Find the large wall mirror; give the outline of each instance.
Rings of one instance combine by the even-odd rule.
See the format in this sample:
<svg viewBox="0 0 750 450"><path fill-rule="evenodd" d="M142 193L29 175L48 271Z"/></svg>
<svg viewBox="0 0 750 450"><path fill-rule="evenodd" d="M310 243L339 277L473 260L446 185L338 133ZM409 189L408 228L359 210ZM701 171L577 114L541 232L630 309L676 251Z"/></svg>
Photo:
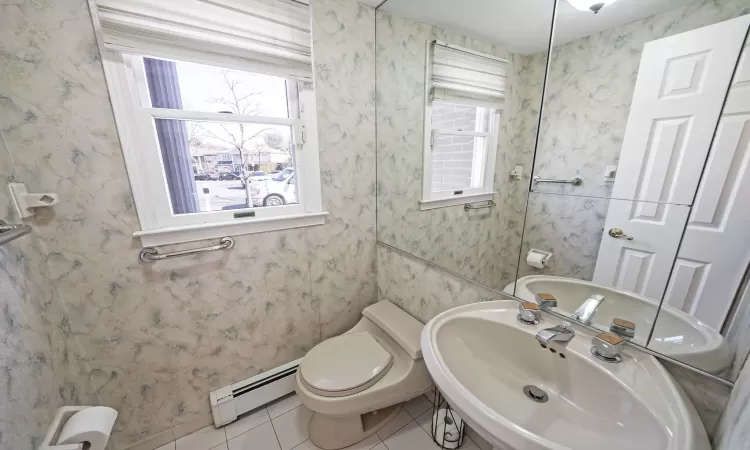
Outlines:
<svg viewBox="0 0 750 450"><path fill-rule="evenodd" d="M567 317L619 335L638 344L712 374L732 381L750 352L750 296L744 286L750 260L750 170L750 66L743 51L750 22L750 5L746 0L676 1L617 0L595 13L574 8L579 1L559 0L522 244L522 258L516 281L505 289L520 298L533 299L540 293L550 293L558 302L549 306Z"/></svg>
<svg viewBox="0 0 750 450"><path fill-rule="evenodd" d="M619 0L600 3L586 0L483 1L388 0L378 8L376 23L377 79L378 241L471 280L522 299L535 300L543 292L556 298L544 308L599 329L615 332L634 343L732 382L750 351L750 289L746 288L750 261L750 173L750 63L744 55L750 17L749 0Z"/></svg>
<svg viewBox="0 0 750 450"><path fill-rule="evenodd" d="M377 61L378 240L492 288L503 289L516 276L523 221L540 110L553 15L554 2L550 0L516 1L389 0L378 8L376 17Z"/></svg>

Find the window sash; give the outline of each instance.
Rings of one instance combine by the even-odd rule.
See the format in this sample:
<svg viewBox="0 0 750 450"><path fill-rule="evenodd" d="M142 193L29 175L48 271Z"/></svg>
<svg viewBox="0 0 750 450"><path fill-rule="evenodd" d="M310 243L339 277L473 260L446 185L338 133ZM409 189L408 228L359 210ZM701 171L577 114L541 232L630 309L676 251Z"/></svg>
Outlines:
<svg viewBox="0 0 750 450"><path fill-rule="evenodd" d="M500 115L495 111L490 112L488 131L484 132L432 128L432 104L426 96L425 118L424 122L425 126L424 141L422 209L429 209L423 204L455 199L457 204L463 199L485 194L493 195L494 176L500 121ZM436 191L432 190L433 148L435 140L440 136L467 136L484 138L484 149L478 149L475 142L472 175L483 168L477 166L484 162L482 185L478 187L469 187L452 190ZM477 152L485 152L483 161L478 161ZM452 202L443 206L453 206Z"/></svg>
<svg viewBox="0 0 750 450"><path fill-rule="evenodd" d="M306 134L317 137L317 130L313 91L300 91L299 99L301 119L295 119L253 116L241 116L223 113L201 112L161 108L146 108L141 106L144 79L138 81L136 74L145 72L137 70L142 57L106 50L103 60L117 120L117 125L125 156L126 164L142 230L139 234L150 231L199 225L253 223L275 218L294 217L323 211L320 195L319 162L314 140L308 143L309 149L304 149L303 139ZM292 126L295 151L294 165L298 203L274 207L251 207L236 210L201 212L175 215L173 213L155 126L154 118L185 120L205 120L236 123L255 123ZM235 213L255 211L255 218L235 219Z"/></svg>

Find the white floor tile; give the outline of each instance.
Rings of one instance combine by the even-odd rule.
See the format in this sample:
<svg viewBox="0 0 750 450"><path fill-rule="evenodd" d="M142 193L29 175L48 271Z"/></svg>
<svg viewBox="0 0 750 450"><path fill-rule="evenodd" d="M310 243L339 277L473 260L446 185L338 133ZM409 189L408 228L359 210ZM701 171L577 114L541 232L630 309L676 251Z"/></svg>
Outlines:
<svg viewBox="0 0 750 450"><path fill-rule="evenodd" d="M377 446L377 445L381 444L381 440L375 434L358 443L341 450L370 450ZM316 446L309 440L308 440L293 448L293 450L322 450Z"/></svg>
<svg viewBox="0 0 750 450"><path fill-rule="evenodd" d="M281 450L271 422L267 422L255 428L228 441L228 450Z"/></svg>
<svg viewBox="0 0 750 450"><path fill-rule="evenodd" d="M263 424L271 420L265 408L261 408L231 423L224 427L227 440L229 440Z"/></svg>
<svg viewBox="0 0 750 450"><path fill-rule="evenodd" d="M302 405L284 414L272 419L273 426L276 432L282 450L289 450L302 443L308 439L308 426L312 413L310 410Z"/></svg>
<svg viewBox="0 0 750 450"><path fill-rule="evenodd" d="M400 429L407 425L410 422L414 420L409 413L402 409L394 419L393 419L380 430L377 433L377 434L381 440L384 440Z"/></svg>
<svg viewBox="0 0 750 450"><path fill-rule="evenodd" d="M211 425L188 435L182 437L176 441L176 450L210 450L224 442L226 442L226 436L223 429L218 429Z"/></svg>
<svg viewBox="0 0 750 450"><path fill-rule="evenodd" d="M302 404L296 394L292 394L282 398L270 404L266 405L266 408L271 419L273 419L292 410Z"/></svg>
<svg viewBox="0 0 750 450"><path fill-rule="evenodd" d="M226 442L225 442L221 444L220 445L215 447L209 450L228 450L228 447Z"/></svg>
<svg viewBox="0 0 750 450"><path fill-rule="evenodd" d="M414 420L405 427L395 433L384 441L385 446L390 450L434 450L440 448L434 443L428 435Z"/></svg>
<svg viewBox="0 0 750 450"><path fill-rule="evenodd" d="M175 450L176 448L176 443L173 441L154 450Z"/></svg>
<svg viewBox="0 0 750 450"><path fill-rule="evenodd" d="M422 429L424 429L426 433L431 434L432 422L432 408L422 414L416 419L415 419Z"/></svg>
<svg viewBox="0 0 750 450"><path fill-rule="evenodd" d="M432 403L426 399L423 394L408 401L404 405L404 407L411 416L415 419L428 410L432 408Z"/></svg>

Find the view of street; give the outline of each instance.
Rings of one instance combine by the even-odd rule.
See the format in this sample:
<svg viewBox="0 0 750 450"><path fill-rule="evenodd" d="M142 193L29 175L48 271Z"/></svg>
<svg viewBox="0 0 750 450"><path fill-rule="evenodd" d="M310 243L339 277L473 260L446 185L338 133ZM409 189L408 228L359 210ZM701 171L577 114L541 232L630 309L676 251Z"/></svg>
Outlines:
<svg viewBox="0 0 750 450"><path fill-rule="evenodd" d="M213 180L206 180L204 181L196 181L196 187L200 204L200 211L219 211L225 209L235 209L247 207L247 197L246 192L242 185L240 180L229 180L225 181Z"/></svg>

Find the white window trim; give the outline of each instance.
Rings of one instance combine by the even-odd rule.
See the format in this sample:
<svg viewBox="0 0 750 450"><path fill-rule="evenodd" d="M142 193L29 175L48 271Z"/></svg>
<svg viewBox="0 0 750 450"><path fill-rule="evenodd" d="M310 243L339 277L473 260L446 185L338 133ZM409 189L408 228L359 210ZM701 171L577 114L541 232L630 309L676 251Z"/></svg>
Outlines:
<svg viewBox="0 0 750 450"><path fill-rule="evenodd" d="M500 121L500 114L494 114L488 125L490 129L486 132L447 130L433 129L432 124L432 103L429 97L429 93L426 93L426 100L424 124L423 178L422 200L420 202L420 210L426 210L454 206L472 202L492 200L494 196L494 177ZM487 148L487 157L483 177L483 186L476 188L464 188L461 194L453 194L448 191L441 193L432 192L432 163L433 153L432 149L435 137L440 135L470 136L477 137L485 137ZM473 171L479 170L474 166Z"/></svg>
<svg viewBox="0 0 750 450"><path fill-rule="evenodd" d="M103 63L126 165L141 227L133 236L141 238L143 246L164 245L234 235L248 234L324 224L327 213L322 210L316 108L314 91L301 91L299 96L301 120L247 116L138 107L140 95L136 74L141 73L135 65L138 59L122 53L106 50L103 54ZM220 120L224 122L258 122L292 126L295 144L295 175L297 186L298 204L266 208L248 208L240 211L255 211L255 217L250 219L234 219L234 211L207 212L174 216L172 212L156 135L153 125L153 117L176 118L186 120Z"/></svg>

